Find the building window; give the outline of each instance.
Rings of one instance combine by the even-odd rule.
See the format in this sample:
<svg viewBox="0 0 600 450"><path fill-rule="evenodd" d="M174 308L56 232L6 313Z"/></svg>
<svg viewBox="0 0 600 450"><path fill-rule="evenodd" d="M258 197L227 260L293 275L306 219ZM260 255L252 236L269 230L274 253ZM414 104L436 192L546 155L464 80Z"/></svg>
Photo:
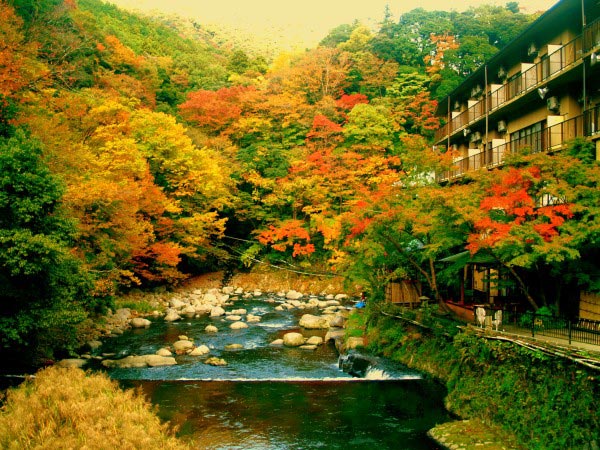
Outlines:
<svg viewBox="0 0 600 450"><path fill-rule="evenodd" d="M525 148L530 148L532 152L539 152L544 149L543 136L542 130L545 128L545 120L537 123L510 134L510 140L511 152L517 152Z"/></svg>

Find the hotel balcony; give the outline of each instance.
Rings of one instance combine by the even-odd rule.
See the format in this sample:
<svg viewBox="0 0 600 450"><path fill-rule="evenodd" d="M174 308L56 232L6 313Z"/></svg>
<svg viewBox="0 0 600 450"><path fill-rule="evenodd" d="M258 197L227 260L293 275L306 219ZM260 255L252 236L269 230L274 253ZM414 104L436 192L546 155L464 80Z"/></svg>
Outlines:
<svg viewBox="0 0 600 450"><path fill-rule="evenodd" d="M437 175L438 182L443 182L458 178L469 172L484 168L490 169L502 165L508 155L521 152L526 149L531 152L551 152L564 149L569 141L577 137L591 137L600 135L600 105L587 111L582 115L547 128L539 132L530 134L524 138L516 140L494 147L485 150L467 157L457 158L454 162L454 169Z"/></svg>
<svg viewBox="0 0 600 450"><path fill-rule="evenodd" d="M463 130L476 124L480 121L524 97L535 90L544 86L582 64L585 58L591 55L593 51L600 48L600 18L587 26L581 35L564 45L548 45L548 54L543 56L541 61L535 64L522 63L522 71L501 84L489 84L485 90L485 95L482 89L483 98L469 100L467 109L461 112L448 111L448 122L435 133L435 142L440 146L446 140Z"/></svg>

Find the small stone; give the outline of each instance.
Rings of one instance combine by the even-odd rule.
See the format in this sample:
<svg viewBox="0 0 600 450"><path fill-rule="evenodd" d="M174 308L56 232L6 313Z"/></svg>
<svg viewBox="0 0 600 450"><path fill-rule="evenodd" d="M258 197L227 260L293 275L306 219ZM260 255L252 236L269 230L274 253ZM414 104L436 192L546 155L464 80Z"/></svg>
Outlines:
<svg viewBox="0 0 600 450"><path fill-rule="evenodd" d="M322 344L324 339L319 336L311 336L306 342L306 344L310 345L314 345L317 346Z"/></svg>
<svg viewBox="0 0 600 450"><path fill-rule="evenodd" d="M218 328L216 326L212 325L209 325L205 327L205 332L210 333L214 333L218 332Z"/></svg>
<svg viewBox="0 0 600 450"><path fill-rule="evenodd" d="M215 357L209 357L211 358L207 358L204 362L206 364L216 366L225 366L228 364L227 363L224 359Z"/></svg>
<svg viewBox="0 0 600 450"><path fill-rule="evenodd" d="M230 328L235 330L236 329L241 329L248 328L248 326L246 323L238 321L239 322L235 322L230 325Z"/></svg>
<svg viewBox="0 0 600 450"><path fill-rule="evenodd" d="M236 343L232 343L234 344L229 344L225 346L225 349L228 350L236 350L243 349L244 347L243 345Z"/></svg>
<svg viewBox="0 0 600 450"><path fill-rule="evenodd" d="M169 349L165 348L160 348L156 353L157 355L162 356L172 356L172 352Z"/></svg>

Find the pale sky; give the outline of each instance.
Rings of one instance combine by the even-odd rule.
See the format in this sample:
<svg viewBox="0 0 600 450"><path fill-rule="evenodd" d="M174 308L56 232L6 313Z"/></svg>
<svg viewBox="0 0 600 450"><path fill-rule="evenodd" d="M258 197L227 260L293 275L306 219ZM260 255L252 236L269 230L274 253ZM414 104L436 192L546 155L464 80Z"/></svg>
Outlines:
<svg viewBox="0 0 600 450"><path fill-rule="evenodd" d="M222 23L238 27L261 34L268 28L282 29L290 33L290 39L300 38L308 44L315 44L327 35L328 31L340 24L351 23L356 19L367 25L380 22L387 3L396 19L403 13L419 7L429 10L454 10L461 11L473 6L484 4L505 5L509 0L449 0L420 0L416 1L398 0L107 0L122 7L137 9L144 11L158 10L167 13L174 13L193 18L200 23L213 24ZM559 0L519 0L519 5L528 13L545 10L554 5Z"/></svg>

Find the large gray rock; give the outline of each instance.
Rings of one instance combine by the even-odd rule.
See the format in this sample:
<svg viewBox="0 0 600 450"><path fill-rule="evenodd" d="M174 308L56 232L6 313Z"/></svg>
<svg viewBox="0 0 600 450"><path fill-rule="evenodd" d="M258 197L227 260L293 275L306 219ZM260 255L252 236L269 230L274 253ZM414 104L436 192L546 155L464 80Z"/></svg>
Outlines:
<svg viewBox="0 0 600 450"><path fill-rule="evenodd" d="M288 332L290 333L286 333L283 337L283 343L285 346L292 347L296 347L300 346L304 344L305 340L304 336L300 333L294 332Z"/></svg>
<svg viewBox="0 0 600 450"><path fill-rule="evenodd" d="M304 314L300 320L299 325L304 328L309 329L328 329L330 327L328 318L321 316L316 316L308 314Z"/></svg>

